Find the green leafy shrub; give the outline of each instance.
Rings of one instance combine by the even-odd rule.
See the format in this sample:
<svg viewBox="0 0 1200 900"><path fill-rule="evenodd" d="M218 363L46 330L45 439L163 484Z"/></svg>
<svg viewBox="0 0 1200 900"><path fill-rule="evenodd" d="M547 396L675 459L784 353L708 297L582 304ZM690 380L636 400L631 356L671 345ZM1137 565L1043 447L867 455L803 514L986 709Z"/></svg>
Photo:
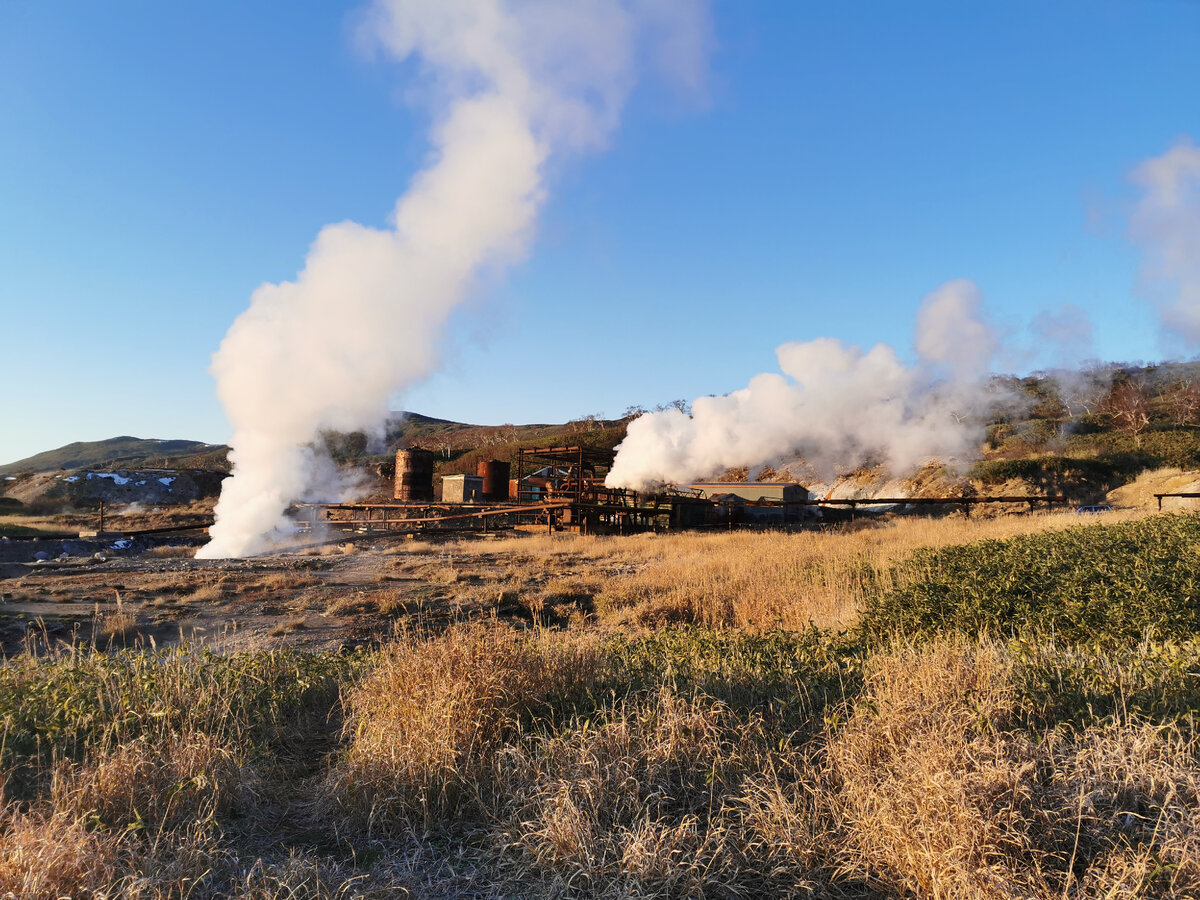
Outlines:
<svg viewBox="0 0 1200 900"><path fill-rule="evenodd" d="M11 772L5 791L11 797L35 793L55 759L82 759L90 750L101 750L136 738L186 734L206 734L240 745L251 755L278 752L289 742L302 740L310 725L327 719L342 686L361 665L361 656L350 654L310 654L284 650L228 655L184 648L158 652L77 653L48 659L21 657L0 667L0 771Z"/></svg>
<svg viewBox="0 0 1200 900"><path fill-rule="evenodd" d="M1177 515L1111 525L1101 524L1055 532L918 552L901 567L898 589L868 598L861 623L865 633L876 640L892 635L928 637L942 632L1055 635L1067 641L1135 641L1149 630L1161 638L1192 635L1200 624L1200 515Z"/></svg>
<svg viewBox="0 0 1200 900"><path fill-rule="evenodd" d="M608 646L614 691L647 690L667 682L685 691L699 690L726 703L735 710L772 710L796 728L819 720L821 712L856 692L860 684L864 647L850 637L813 627L799 633L779 631L752 633L697 627L670 627L633 638L615 637Z"/></svg>
<svg viewBox="0 0 1200 900"><path fill-rule="evenodd" d="M1014 641L1007 650L1013 660L1022 706L1035 730L1066 723L1081 727L1113 719L1123 722L1188 723L1200 710L1200 640L1143 641L1124 647L1085 645L1065 645L1056 641L1035 642Z"/></svg>

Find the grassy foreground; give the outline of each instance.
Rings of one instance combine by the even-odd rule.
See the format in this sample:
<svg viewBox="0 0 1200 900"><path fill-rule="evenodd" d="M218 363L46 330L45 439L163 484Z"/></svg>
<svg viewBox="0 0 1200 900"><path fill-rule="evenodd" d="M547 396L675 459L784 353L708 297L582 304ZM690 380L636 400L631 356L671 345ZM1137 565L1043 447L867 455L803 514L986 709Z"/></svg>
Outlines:
<svg viewBox="0 0 1200 900"><path fill-rule="evenodd" d="M973 532L993 539L962 546L926 536L889 543L877 532L823 537L844 547L816 560L817 536L716 535L645 544L562 544L564 554L613 553L614 576L602 585L552 584L543 596L595 590L594 616L561 629L516 629L498 622L404 632L377 652L305 654L279 650L226 656L190 650L24 656L0 666L0 772L0 896L31 897L764 897L1192 897L1200 895L1200 768L1194 714L1200 707L1200 640L1195 640L1195 547L1200 546L1200 516L1161 516L1116 524Z"/></svg>

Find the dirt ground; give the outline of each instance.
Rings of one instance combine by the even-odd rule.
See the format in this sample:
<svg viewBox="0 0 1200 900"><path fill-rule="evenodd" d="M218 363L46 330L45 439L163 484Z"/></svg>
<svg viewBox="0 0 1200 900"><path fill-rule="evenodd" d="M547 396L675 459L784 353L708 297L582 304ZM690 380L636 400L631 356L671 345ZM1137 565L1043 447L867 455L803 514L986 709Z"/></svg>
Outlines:
<svg viewBox="0 0 1200 900"><path fill-rule="evenodd" d="M844 626L852 621L866 585L887 578L892 564L919 546L939 546L1084 523L1069 511L1026 510L1020 505L978 511L968 518L954 510L938 519L886 514L790 535L695 533L614 538L462 532L447 537L355 535L282 553L243 560L195 560L194 551L205 540L203 531L133 537L33 541L0 537L0 654L10 655L27 648L164 646L187 640L231 652L282 646L318 650L374 644L410 627L436 627L485 617L552 626L590 624L652 626L682 620L764 627ZM117 507L106 518L106 530L158 528L209 521L212 500L159 508ZM1195 476L1163 469L1146 475L1110 496L1121 517L1155 511L1154 491L1196 489ZM0 516L0 520L47 533L76 533L97 527L95 512L40 516Z"/></svg>
<svg viewBox="0 0 1200 900"><path fill-rule="evenodd" d="M218 646L226 652L284 645L313 650L364 645L389 637L406 623L436 626L484 616L550 624L588 613L589 598L583 595L547 604L535 588L549 576L527 568L519 575L512 565L511 545L522 537L480 537L467 540L471 552L463 553L463 542L449 544L392 538L350 541L245 560L195 560L195 546L158 546L122 555L93 550L93 543L67 542L80 555L17 563L0 563L0 651L9 656L28 645L93 645L106 649L143 645L164 646L184 640ZM568 563L554 566L558 577L577 571ZM572 536L558 539L567 547Z"/></svg>

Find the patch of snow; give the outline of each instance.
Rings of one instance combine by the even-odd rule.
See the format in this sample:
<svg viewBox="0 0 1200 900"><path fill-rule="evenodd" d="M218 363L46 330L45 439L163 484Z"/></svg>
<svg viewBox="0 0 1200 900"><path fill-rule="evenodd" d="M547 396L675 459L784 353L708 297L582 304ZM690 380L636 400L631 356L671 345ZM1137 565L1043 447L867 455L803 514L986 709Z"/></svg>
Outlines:
<svg viewBox="0 0 1200 900"><path fill-rule="evenodd" d="M173 477L162 477L157 480L164 485L169 487L173 482L177 478Z"/></svg>
<svg viewBox="0 0 1200 900"><path fill-rule="evenodd" d="M125 550L132 546L132 540L123 539L116 541L110 545L110 549L119 550Z"/></svg>
<svg viewBox="0 0 1200 900"><path fill-rule="evenodd" d="M17 480L17 476L6 476L5 479L7 481L13 481Z"/></svg>
<svg viewBox="0 0 1200 900"><path fill-rule="evenodd" d="M113 480L118 485L123 485L128 484L131 480L130 478L122 476L116 473L98 473L88 472L87 477L90 481L93 477L100 478L108 478Z"/></svg>
<svg viewBox="0 0 1200 900"><path fill-rule="evenodd" d="M73 483L79 480L79 476L68 476L62 479L64 480Z"/></svg>

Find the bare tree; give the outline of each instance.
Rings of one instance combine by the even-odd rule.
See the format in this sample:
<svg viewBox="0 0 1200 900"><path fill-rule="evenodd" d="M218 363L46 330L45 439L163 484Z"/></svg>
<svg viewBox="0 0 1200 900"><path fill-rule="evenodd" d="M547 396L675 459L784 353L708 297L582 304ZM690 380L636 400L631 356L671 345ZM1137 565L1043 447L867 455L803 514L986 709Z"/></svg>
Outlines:
<svg viewBox="0 0 1200 900"><path fill-rule="evenodd" d="M1064 373L1056 376L1059 383L1058 396L1064 406L1069 417L1094 414L1107 395L1106 390L1112 383L1112 373L1097 367L1074 374Z"/></svg>
<svg viewBox="0 0 1200 900"><path fill-rule="evenodd" d="M1128 381L1123 381L1114 386L1104 401L1103 410L1109 417L1115 427L1132 435L1137 447L1141 446L1141 434L1150 424L1150 398L1146 390L1141 385Z"/></svg>
<svg viewBox="0 0 1200 900"><path fill-rule="evenodd" d="M1194 424L1200 411L1200 384L1191 379L1181 379L1174 382L1162 397L1166 409L1172 421L1176 426L1181 427Z"/></svg>
<svg viewBox="0 0 1200 900"><path fill-rule="evenodd" d="M691 406L689 402L684 399L676 399L664 404L657 404L655 408L655 412L661 412L669 410L674 410L682 412L686 415L690 415L691 411Z"/></svg>

